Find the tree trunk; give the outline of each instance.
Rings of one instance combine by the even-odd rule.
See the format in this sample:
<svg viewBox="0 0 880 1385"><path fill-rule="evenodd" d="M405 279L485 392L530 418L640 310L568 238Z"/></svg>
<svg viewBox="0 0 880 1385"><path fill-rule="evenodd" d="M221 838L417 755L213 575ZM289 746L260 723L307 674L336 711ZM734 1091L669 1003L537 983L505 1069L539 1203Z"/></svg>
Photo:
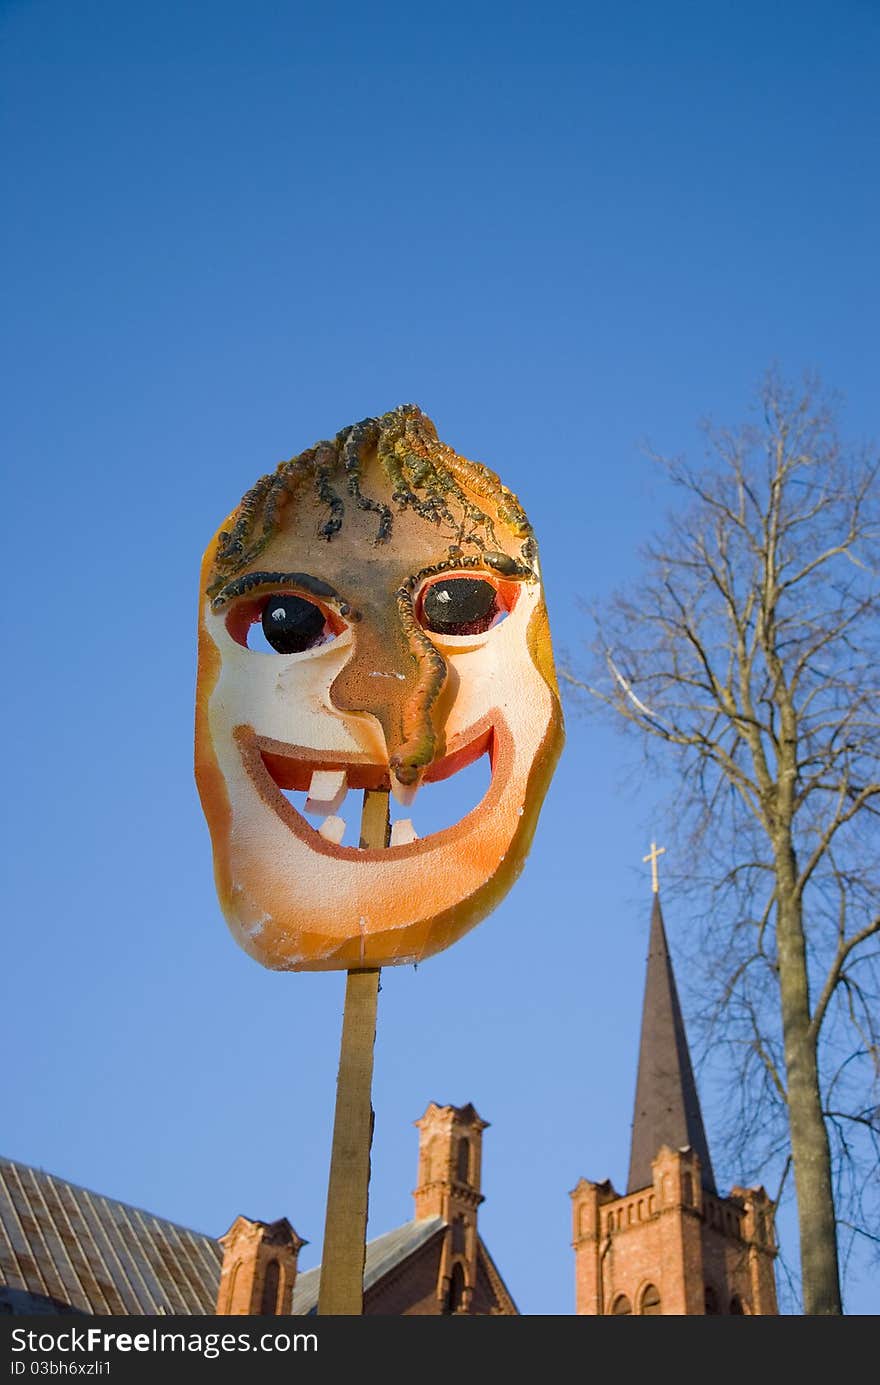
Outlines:
<svg viewBox="0 0 880 1385"><path fill-rule="evenodd" d="M830 1150L821 1104L816 1039L811 1033L808 978L801 902L795 887L794 854L788 842L777 853L778 910L777 927L778 960L792 1158L798 1215L804 1306L806 1315L837 1315L842 1314Z"/></svg>

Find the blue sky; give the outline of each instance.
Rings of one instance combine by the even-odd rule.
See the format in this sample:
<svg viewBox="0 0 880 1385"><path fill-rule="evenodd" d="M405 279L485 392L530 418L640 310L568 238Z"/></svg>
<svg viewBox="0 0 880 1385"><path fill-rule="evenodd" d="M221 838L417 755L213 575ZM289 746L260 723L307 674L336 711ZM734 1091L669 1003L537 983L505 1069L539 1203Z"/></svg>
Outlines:
<svg viewBox="0 0 880 1385"><path fill-rule="evenodd" d="M216 1235L239 1214L289 1218L308 1241L303 1267L319 1259L343 977L266 973L236 948L219 915L191 765L198 560L216 524L260 473L351 421L415 400L456 450L491 464L525 504L539 537L556 648L576 652L585 627L579 601L599 601L639 572L638 554L670 502L643 449L695 451L698 418L743 419L757 378L775 360L792 377L811 367L846 395L845 427L856 439L877 433L878 10L866 0L832 3L447 5L430 11L394 4L8 2L0 6L9 213L5 219L7 436L7 792L6 1089L3 1152ZM383 975L376 1066L371 1232L377 1234L410 1217L418 1118L429 1100L474 1103L485 1119L483 1234L523 1312L571 1313L574 1299L567 1193L581 1175L625 1182L650 894L643 854L664 832L662 783L644 780L618 736L569 712L567 745L522 880L494 915L442 957ZM878 1311L865 1272L848 1287L849 1311Z"/></svg>

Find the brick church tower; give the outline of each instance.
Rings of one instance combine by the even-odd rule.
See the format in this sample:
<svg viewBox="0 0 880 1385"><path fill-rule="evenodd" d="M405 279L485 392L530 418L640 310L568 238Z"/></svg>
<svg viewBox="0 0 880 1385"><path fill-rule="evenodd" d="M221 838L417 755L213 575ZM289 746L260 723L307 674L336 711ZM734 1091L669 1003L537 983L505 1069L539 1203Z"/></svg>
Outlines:
<svg viewBox="0 0 880 1385"><path fill-rule="evenodd" d="M285 1217L270 1224L239 1215L218 1243L224 1249L216 1311L219 1315L278 1315L290 1313L299 1251L307 1242L300 1238Z"/></svg>
<svg viewBox="0 0 880 1385"><path fill-rule="evenodd" d="M627 1194L619 1195L608 1180L597 1184L581 1178L572 1194L577 1315L668 1315L777 1314L774 1268L773 1204L763 1188L733 1187L727 1197L720 1196L716 1187L664 926L655 877Z"/></svg>
<svg viewBox="0 0 880 1385"><path fill-rule="evenodd" d="M448 1311L468 1313L472 1310L478 1272L479 1242L477 1230L477 1209L484 1199L481 1192L482 1132L488 1125L470 1103L462 1107L440 1106L432 1101L422 1117L415 1123L420 1132L418 1185L414 1191L416 1221L440 1217L447 1227L441 1251L439 1282L440 1299L451 1305Z"/></svg>

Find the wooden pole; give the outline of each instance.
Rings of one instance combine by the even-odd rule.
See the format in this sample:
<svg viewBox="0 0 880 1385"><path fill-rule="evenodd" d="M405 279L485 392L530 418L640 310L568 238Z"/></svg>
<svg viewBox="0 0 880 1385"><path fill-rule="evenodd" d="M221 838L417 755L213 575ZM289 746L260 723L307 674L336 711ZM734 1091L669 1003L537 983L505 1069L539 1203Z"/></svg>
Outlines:
<svg viewBox="0 0 880 1385"><path fill-rule="evenodd" d="M380 969L349 970L346 986L318 1303L318 1315L361 1315L363 1311L363 1287L373 1118L371 1088ZM390 837L388 792L367 790L364 794L360 847L385 848Z"/></svg>

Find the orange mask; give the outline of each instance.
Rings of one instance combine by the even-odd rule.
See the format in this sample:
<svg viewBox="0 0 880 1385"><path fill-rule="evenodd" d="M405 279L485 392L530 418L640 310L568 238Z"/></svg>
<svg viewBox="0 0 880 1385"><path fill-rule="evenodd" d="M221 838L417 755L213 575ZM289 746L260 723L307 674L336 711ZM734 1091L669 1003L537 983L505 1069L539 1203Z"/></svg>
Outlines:
<svg viewBox="0 0 880 1385"><path fill-rule="evenodd" d="M562 743L562 719L534 538L518 502L489 469L463 459L439 442L433 424L412 405L344 430L260 479L209 545L202 564L196 723L196 780L213 841L216 887L224 913L239 944L264 965L281 970L343 969L415 962L448 946L492 910L520 872ZM396 822L384 850L344 844L345 827L360 815L353 789L386 789L405 805L484 754L490 758L491 782L481 802L453 826L419 839L406 818ZM310 795L302 812L289 801L291 790Z"/></svg>

